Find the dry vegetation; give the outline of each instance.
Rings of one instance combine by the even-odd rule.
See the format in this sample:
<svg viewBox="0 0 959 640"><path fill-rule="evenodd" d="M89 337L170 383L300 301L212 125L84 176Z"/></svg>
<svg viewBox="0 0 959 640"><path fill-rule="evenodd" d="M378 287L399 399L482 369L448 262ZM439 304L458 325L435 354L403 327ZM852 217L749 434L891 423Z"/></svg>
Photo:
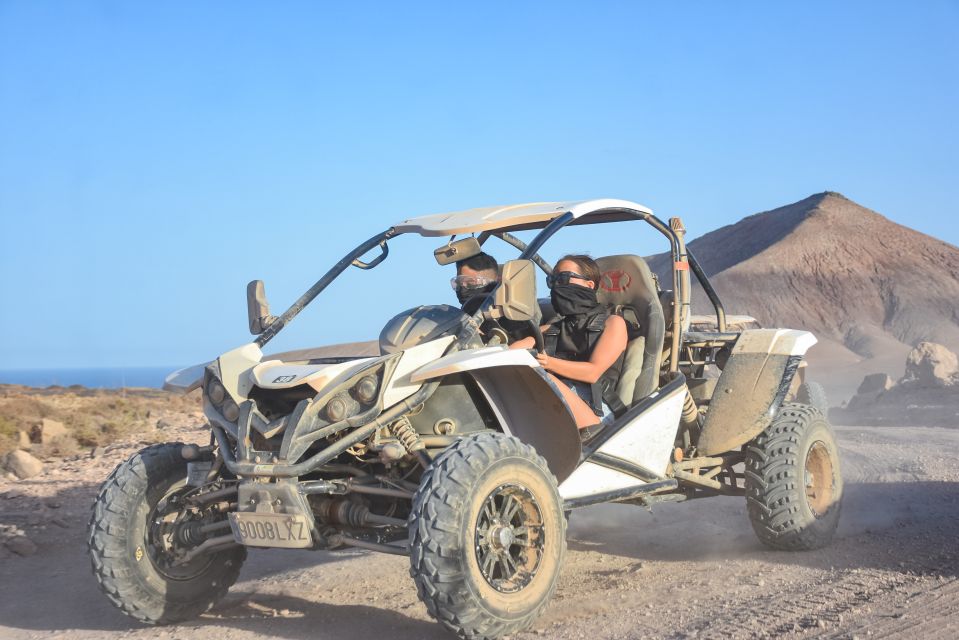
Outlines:
<svg viewBox="0 0 959 640"><path fill-rule="evenodd" d="M21 440L20 432L28 433L43 419L57 420L66 427L67 433L45 444L31 443L30 452L38 457L67 456L98 446L106 446L119 441L134 439L149 441L163 439L162 429L158 429L169 415L199 412L199 400L195 395L181 396L151 389L105 390L92 390L78 387L38 389L11 385L0 385L0 456L17 447Z"/></svg>

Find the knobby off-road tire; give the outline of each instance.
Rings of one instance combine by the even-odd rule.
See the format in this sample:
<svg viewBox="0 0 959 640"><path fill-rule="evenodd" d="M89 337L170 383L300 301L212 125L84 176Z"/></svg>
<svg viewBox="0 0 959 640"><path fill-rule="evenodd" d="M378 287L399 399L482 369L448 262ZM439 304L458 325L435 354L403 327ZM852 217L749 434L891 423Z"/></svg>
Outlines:
<svg viewBox="0 0 959 640"><path fill-rule="evenodd" d="M748 514L754 530L761 541L769 547L780 550L808 550L823 547L831 541L839 521L842 495L842 484L838 451L833 431L819 409L808 405L791 403L785 405L767 428L746 446L745 481Z"/></svg>
<svg viewBox="0 0 959 640"><path fill-rule="evenodd" d="M566 549L564 515L555 477L535 450L517 439L499 434L483 434L463 438L446 449L426 470L414 498L409 527L412 576L417 586L418 594L433 617L463 639L496 638L526 629L544 610L554 591Z"/></svg>
<svg viewBox="0 0 959 640"><path fill-rule="evenodd" d="M807 381L802 384L799 389L796 398L797 403L810 405L818 409L824 416L828 417L829 407L828 397L823 386L818 382Z"/></svg>
<svg viewBox="0 0 959 640"><path fill-rule="evenodd" d="M159 501L186 484L187 463L180 454L183 443L169 443L146 447L118 466L103 484L94 504L88 535L88 546L95 576L107 598L124 613L146 624L169 624L197 617L223 597L236 580L246 555L245 547L238 547L204 555L177 569L163 569L155 559L158 549L150 542L149 525Z"/></svg>

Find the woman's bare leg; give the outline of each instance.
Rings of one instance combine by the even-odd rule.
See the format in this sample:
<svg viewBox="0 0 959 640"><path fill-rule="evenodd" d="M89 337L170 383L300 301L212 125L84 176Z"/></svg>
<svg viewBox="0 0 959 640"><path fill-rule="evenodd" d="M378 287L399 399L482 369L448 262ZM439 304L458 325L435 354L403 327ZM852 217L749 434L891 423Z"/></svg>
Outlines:
<svg viewBox="0 0 959 640"><path fill-rule="evenodd" d="M573 415L578 429L583 429L590 426L596 425L601 420L586 402L582 400L577 393L551 373L549 373L551 380L556 384L567 403Z"/></svg>

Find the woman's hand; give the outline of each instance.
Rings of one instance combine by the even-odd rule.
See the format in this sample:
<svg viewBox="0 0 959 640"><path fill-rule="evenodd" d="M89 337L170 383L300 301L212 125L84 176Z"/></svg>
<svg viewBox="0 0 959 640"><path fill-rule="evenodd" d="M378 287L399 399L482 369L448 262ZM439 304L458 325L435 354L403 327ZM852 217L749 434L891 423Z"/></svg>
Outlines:
<svg viewBox="0 0 959 640"><path fill-rule="evenodd" d="M550 370L551 359L549 355L545 353L541 353L537 352L535 356L538 363L546 370Z"/></svg>

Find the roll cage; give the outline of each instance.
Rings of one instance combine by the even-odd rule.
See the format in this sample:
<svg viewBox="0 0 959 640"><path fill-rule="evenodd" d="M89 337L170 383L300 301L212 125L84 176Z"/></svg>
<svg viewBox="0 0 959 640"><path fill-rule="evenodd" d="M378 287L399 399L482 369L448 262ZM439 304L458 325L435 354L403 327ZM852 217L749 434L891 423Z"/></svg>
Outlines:
<svg viewBox="0 0 959 640"><path fill-rule="evenodd" d="M478 232L480 245L493 235L521 251L519 259L531 260L548 274L551 268L538 255L539 249L563 227L637 220L644 221L667 238L670 244L673 292L671 349L668 360L670 373L678 371L680 347L686 333L693 342L725 342L734 337L726 333L725 311L722 303L698 262L685 246L684 231L680 218L672 218L669 223L663 222L642 205L616 200L596 200L573 203L540 203L474 210L450 214L440 214L407 220L376 235L359 245L339 261L257 337L255 343L260 347L264 346L341 274L350 266L365 269L375 268L387 258L389 252L387 241L406 233L414 233L425 237ZM717 332L685 332L682 320L689 307L691 291L689 273L691 269L713 306L716 317ZM527 245L510 232L541 228L539 232ZM360 259L377 247L381 248L381 253L367 263Z"/></svg>

